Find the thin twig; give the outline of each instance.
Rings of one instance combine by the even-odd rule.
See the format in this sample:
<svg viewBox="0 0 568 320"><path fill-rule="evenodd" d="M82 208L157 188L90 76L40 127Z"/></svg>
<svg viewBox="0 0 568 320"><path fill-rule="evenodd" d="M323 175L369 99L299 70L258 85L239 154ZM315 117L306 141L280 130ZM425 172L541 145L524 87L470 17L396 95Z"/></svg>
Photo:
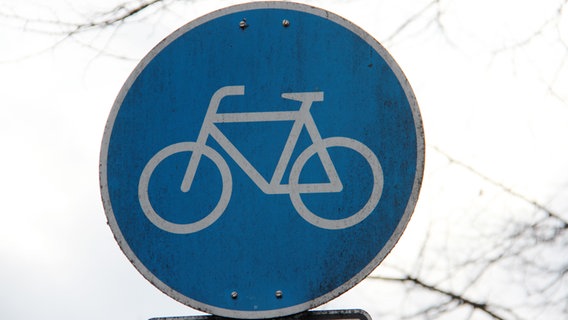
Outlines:
<svg viewBox="0 0 568 320"><path fill-rule="evenodd" d="M390 277L374 276L370 276L367 278L372 279L385 281L404 282L409 282L419 286L430 291L438 293L451 299L451 301L455 301L463 305L467 305L488 315L497 320L503 320L505 319L494 312L490 310L490 306L488 304L474 301L461 295L440 288L433 285L428 284L417 278L409 276L401 278Z"/></svg>

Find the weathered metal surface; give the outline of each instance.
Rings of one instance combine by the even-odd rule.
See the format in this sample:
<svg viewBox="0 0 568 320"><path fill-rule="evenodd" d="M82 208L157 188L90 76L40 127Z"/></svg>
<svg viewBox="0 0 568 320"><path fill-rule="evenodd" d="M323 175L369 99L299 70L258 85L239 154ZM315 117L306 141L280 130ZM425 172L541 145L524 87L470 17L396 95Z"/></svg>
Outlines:
<svg viewBox="0 0 568 320"><path fill-rule="evenodd" d="M415 206L422 177L424 158L424 141L419 111L412 91L399 67L379 43L352 23L322 9L286 2L255 2L219 10L194 21L170 35L142 60L125 84L109 116L101 150L101 191L109 224L122 250L144 277L168 295L192 307L216 315L235 318L265 318L286 316L313 308L340 295L362 280L381 262L402 234Z"/></svg>

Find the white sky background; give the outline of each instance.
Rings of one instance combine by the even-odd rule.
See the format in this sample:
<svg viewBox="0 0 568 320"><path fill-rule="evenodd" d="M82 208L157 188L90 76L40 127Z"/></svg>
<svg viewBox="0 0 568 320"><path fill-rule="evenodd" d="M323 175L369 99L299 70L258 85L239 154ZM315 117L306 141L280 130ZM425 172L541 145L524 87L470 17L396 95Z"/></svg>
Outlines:
<svg viewBox="0 0 568 320"><path fill-rule="evenodd" d="M172 6L170 10L144 20L137 17L114 33L110 30L86 33L53 46L58 37L26 31L43 26L0 15L0 198L0 319L147 319L154 316L189 315L197 312L176 302L156 289L140 275L121 252L108 227L99 194L98 169L100 144L107 117L118 91L139 60L156 44L175 29L199 16L239 1L202 0ZM568 15L547 24L563 1L519 0L441 1L443 27L429 23L432 13L411 24L394 39L384 41L412 15L422 9L429 1L330 1L306 1L338 14L363 28L386 47L405 72L417 96L424 122L427 147L426 171L420 201L407 231L384 265L401 265L414 261L429 229L433 238L452 239L440 247L457 251L456 255L472 241L484 242L470 228L499 228L520 210L527 211L526 207L462 168L452 164L434 148L439 149L507 187L565 214L568 209L568 64ZM112 9L119 1L72 1L0 0L0 12L46 20L78 21L96 11ZM395 302L402 307L412 306L412 297L401 299L392 296L398 289L367 279L325 308L360 308L368 311L376 319L388 318L381 306ZM492 296L509 289L505 281L497 281L494 288L476 288ZM107 55L90 46L130 59L123 59ZM524 42L544 25L544 31L528 42ZM445 263L429 262L435 271Z"/></svg>

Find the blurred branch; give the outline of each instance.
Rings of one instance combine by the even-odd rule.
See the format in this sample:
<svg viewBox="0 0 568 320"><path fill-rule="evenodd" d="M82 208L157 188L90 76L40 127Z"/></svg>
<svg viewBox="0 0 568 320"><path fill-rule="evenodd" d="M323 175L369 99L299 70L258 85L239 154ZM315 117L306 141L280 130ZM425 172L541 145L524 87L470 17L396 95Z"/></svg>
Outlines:
<svg viewBox="0 0 568 320"><path fill-rule="evenodd" d="M568 277L568 261L565 256L551 256L546 254L560 249L568 243L568 222L565 217L545 205L522 194L488 176L471 166L451 156L436 146L429 146L448 159L449 163L457 165L473 174L511 196L531 206L545 215L526 221L522 219L514 220L509 223L510 229L500 231L495 234L482 236L491 239L491 245L484 249L480 247L470 253L469 257L461 262L452 265L448 274L448 279L453 279L464 269L468 277L468 284L462 288L463 292L469 287L483 282L482 278L488 271L497 267L508 269L512 267L524 276L530 276L532 281L522 281L526 295L537 294L539 300L535 300L534 308L544 310L543 303L557 307L565 303L568 307L568 294L562 292ZM422 281L413 281L413 277L402 278L406 282L411 282L423 288L430 289L435 292L442 293L435 286L427 285ZM453 299L458 299L452 296L453 292L443 292ZM500 309L509 313L513 315L511 311L506 309Z"/></svg>
<svg viewBox="0 0 568 320"><path fill-rule="evenodd" d="M389 37L384 40L385 42L389 42L391 41L406 29L410 26L409 25L415 21L431 8L439 2L441 0L433 0L421 9L404 21Z"/></svg>
<svg viewBox="0 0 568 320"><path fill-rule="evenodd" d="M75 29L71 33L76 33L94 28L105 28L116 24L121 23L145 10L150 7L155 5L158 3L165 3L167 0L151 0L147 1L136 1L139 2L132 6L130 2L125 2L106 12L101 13L100 15L103 19L96 19L90 22L75 25Z"/></svg>
<svg viewBox="0 0 568 320"><path fill-rule="evenodd" d="M460 166L484 180L489 183L499 188L512 196L532 205L532 206L546 214L548 218L551 218L561 223L560 228L565 230L568 229L568 221L559 214L554 211L546 206L535 200L528 199L528 197L517 192L511 188L495 180L480 172L473 167L451 156L440 148L436 146L431 146L433 149L448 159L450 162Z"/></svg>
<svg viewBox="0 0 568 320"><path fill-rule="evenodd" d="M97 29L103 29L112 26L118 25L156 5L161 4L165 6L172 0L138 0L123 2L109 10L98 12L90 17L85 17L84 22L79 22L65 21L58 19L49 19L27 18L14 13L8 13L5 11L0 11L0 17L22 22L25 31L54 35L64 35L67 37L90 30Z"/></svg>
<svg viewBox="0 0 568 320"><path fill-rule="evenodd" d="M410 283L432 292L440 294L450 299L451 302L457 302L457 307L465 305L484 313L490 316L494 319L500 320L504 320L505 318L492 311L492 307L488 304L472 300L464 296L441 288L434 285L428 284L418 278L407 275L408 276L398 278L394 277L372 276L367 277L370 279L394 282ZM449 302L447 302L442 304L446 306ZM428 310L424 310L420 313L424 313Z"/></svg>
<svg viewBox="0 0 568 320"><path fill-rule="evenodd" d="M97 57L102 55L124 60L137 60L122 54L113 53L107 50L111 41L117 33L121 25L133 22L133 18L157 6L159 11L165 9L172 1L193 1L191 0L131 0L124 1L108 10L104 10L85 15L78 13L80 18L63 20L58 18L56 13L47 8L49 14L45 14L48 18L35 18L22 16L12 7L0 7L0 24L8 27L19 28L26 32L31 32L54 37L53 42L48 46L39 49L34 52L22 54L18 58L0 60L0 63L7 63L24 60L52 50L70 39L82 46L91 49L97 53ZM88 36L78 36L90 31L97 32ZM152 15L150 11L148 17Z"/></svg>
<svg viewBox="0 0 568 320"><path fill-rule="evenodd" d="M410 16L397 27L387 38L383 40L384 44L390 42L400 35L406 30L414 23L418 21L429 12L434 11L433 15L430 21L427 22L426 26L431 26L429 25L435 24L438 28L441 34L447 39L449 43L454 44L449 38L446 32L444 24L442 23L442 19L444 12L442 9L442 0L432 0L427 4L419 10Z"/></svg>
<svg viewBox="0 0 568 320"><path fill-rule="evenodd" d="M555 25L560 41L568 48L565 41L563 40L559 26L560 21L564 13L564 9L568 4L568 0L564 0L558 7L553 15L543 23L542 23L540 27L523 39L517 41L511 44L509 44L498 49L494 50L494 55L505 51L522 47L527 45L537 37L542 35L545 29L551 25Z"/></svg>
<svg viewBox="0 0 568 320"><path fill-rule="evenodd" d="M539 37L545 38L548 33L555 33L556 41L564 51L563 57L559 58L558 65L551 78L543 81L546 85L551 96L557 99L565 105L568 105L568 101L566 100L566 96L563 96L564 91L554 87L558 79L564 72L565 66L568 59L568 32L561 25L566 14L565 10L568 4L568 0L563 0L551 16L547 19L535 30L523 38L504 45L500 48L493 50L493 57L508 51L513 51L524 48L528 46Z"/></svg>

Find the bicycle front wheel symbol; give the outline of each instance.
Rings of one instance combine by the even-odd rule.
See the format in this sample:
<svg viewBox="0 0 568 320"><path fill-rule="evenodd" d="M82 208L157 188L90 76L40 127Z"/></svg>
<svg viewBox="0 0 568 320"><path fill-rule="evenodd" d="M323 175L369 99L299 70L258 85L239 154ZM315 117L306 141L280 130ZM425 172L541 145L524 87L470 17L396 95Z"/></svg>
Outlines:
<svg viewBox="0 0 568 320"><path fill-rule="evenodd" d="M195 233L208 227L216 221L224 212L229 202L232 191L232 177L228 166L226 162L217 151L207 146L199 146L203 155L211 160L220 172L222 181L222 191L218 202L212 211L200 220L189 223L176 223L166 220L157 212L151 203L148 190L151 178L155 170L162 161L171 156L179 153L194 152L197 148L196 142L181 142L169 146L161 150L152 157L146 165L142 172L139 182L138 189L138 195L140 204L145 215L154 225L163 230L171 233L180 234L184 234Z"/></svg>

